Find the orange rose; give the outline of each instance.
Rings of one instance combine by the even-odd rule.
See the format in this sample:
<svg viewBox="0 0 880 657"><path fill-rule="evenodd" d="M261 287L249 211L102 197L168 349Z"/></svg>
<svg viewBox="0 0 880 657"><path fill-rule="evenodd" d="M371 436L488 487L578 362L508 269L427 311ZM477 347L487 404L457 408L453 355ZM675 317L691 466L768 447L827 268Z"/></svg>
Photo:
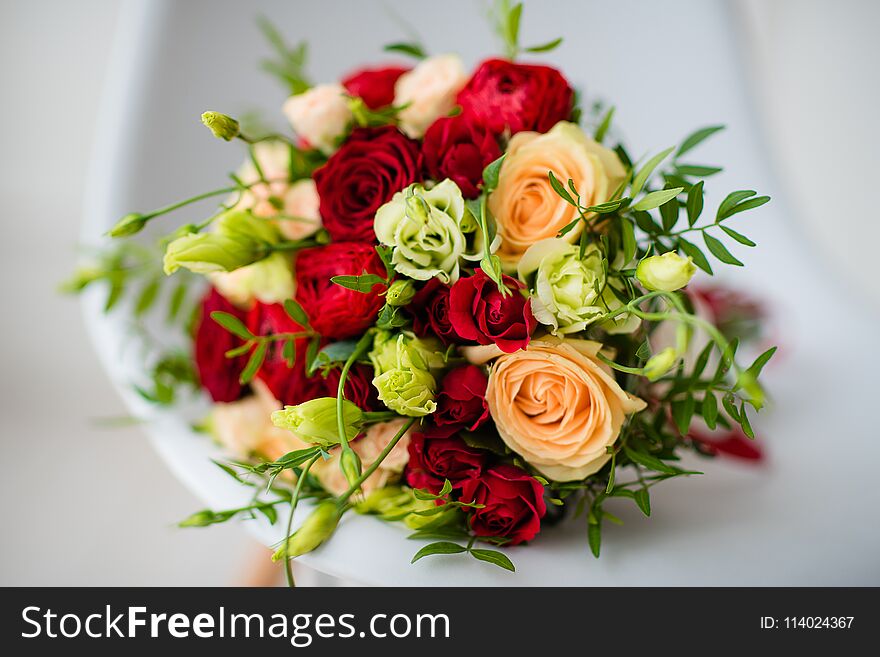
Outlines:
<svg viewBox="0 0 880 657"><path fill-rule="evenodd" d="M501 437L507 445L548 478L558 481L580 480L598 471L611 458L606 449L617 441L626 414L642 410L646 405L643 400L630 395L620 388L608 367L598 360L597 355L602 347L599 343L581 340L562 340L548 336L531 342L526 350L505 355L494 347L465 348L466 357L473 362L484 362L497 356L490 373L486 396L490 412Z"/></svg>
<svg viewBox="0 0 880 657"><path fill-rule="evenodd" d="M519 132L511 138L500 172L498 185L487 201L503 239L498 255L508 264L515 264L529 246L540 240L553 237L577 217L576 209L556 194L549 182L548 171L552 172L565 186L570 178L581 196L581 204L585 207L605 202L625 177L624 167L614 152L602 146L589 137L577 126L568 122L560 122L547 133ZM575 242L583 228L580 223L576 228L567 233L563 239Z"/></svg>

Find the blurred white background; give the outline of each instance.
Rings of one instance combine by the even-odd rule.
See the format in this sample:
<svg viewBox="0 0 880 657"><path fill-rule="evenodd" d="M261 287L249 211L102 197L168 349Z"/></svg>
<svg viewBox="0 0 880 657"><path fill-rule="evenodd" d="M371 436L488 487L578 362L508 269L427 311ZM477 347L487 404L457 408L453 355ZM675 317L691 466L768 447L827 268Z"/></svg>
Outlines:
<svg viewBox="0 0 880 657"><path fill-rule="evenodd" d="M0 540L0 585L104 584L147 585L225 584L240 581L242 569L260 553L240 527L231 526L202 530L176 530L173 523L201 504L173 478L137 427L98 428L94 421L124 415L124 410L91 352L76 300L57 296L55 287L74 267L85 181L102 87L121 6L113 0L0 0L0 121L3 150L0 196L4 201L0 262L0 278L3 282L2 373L0 380L0 496L7 510ZM744 0L733 4L731 28L741 41L776 174L787 193L783 201L812 243L812 254L857 302L875 310L880 306L874 251L880 240L873 183L879 173L880 131L875 115L880 98L876 72L880 64L880 44L871 33L880 23L880 4L866 0ZM535 11L552 3L530 0L527 22L551 31L552 12ZM388 21L381 10L376 20Z"/></svg>

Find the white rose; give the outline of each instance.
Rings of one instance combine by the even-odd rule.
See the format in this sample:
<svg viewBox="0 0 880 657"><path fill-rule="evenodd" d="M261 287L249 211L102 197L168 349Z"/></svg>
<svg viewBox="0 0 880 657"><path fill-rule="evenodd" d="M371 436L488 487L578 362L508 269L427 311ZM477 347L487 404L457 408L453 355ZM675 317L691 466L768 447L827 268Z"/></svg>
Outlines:
<svg viewBox="0 0 880 657"><path fill-rule="evenodd" d="M458 56L449 54L436 56L425 59L410 71L402 75L395 84L395 97L394 102L395 106L408 105L399 115L402 131L412 138L421 138L429 126L439 118L448 114L454 107L457 94L465 85L468 79L461 60Z"/></svg>
<svg viewBox="0 0 880 657"><path fill-rule="evenodd" d="M352 119L352 115L348 104L346 89L339 84L334 83L315 86L304 93L289 97L283 105L283 111L297 135L303 138L312 146L327 154L336 150L338 140L346 131Z"/></svg>

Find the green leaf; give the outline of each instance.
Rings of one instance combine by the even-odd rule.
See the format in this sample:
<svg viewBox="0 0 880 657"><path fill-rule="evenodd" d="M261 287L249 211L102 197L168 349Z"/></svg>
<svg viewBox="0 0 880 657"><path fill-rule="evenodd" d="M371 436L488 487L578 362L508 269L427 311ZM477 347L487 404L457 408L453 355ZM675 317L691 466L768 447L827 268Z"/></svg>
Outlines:
<svg viewBox="0 0 880 657"><path fill-rule="evenodd" d="M630 460L649 469L666 474L681 474L681 470L665 463L652 455L636 450L628 446L624 446L624 452Z"/></svg>
<svg viewBox="0 0 880 657"><path fill-rule="evenodd" d="M777 351L777 347L774 346L764 352L759 356L755 360L745 372L756 380L759 377L764 367L767 363Z"/></svg>
<svg viewBox="0 0 880 657"><path fill-rule="evenodd" d="M755 438L754 432L749 421L745 404L743 404L740 410L740 425L745 435L751 439Z"/></svg>
<svg viewBox="0 0 880 657"><path fill-rule="evenodd" d="M752 190L738 190L728 194L719 206L716 215L716 221L724 216L736 205L742 201L755 195L757 193Z"/></svg>
<svg viewBox="0 0 880 657"><path fill-rule="evenodd" d="M658 190L647 194L632 207L636 210L646 211L659 206L676 197L679 193L683 191L683 187L675 187L677 188Z"/></svg>
<svg viewBox="0 0 880 657"><path fill-rule="evenodd" d="M439 541L427 545L420 549L412 558L411 563L415 563L424 557L432 555L445 554L445 555L462 553L468 551L465 547L449 541Z"/></svg>
<svg viewBox="0 0 880 657"><path fill-rule="evenodd" d="M393 274L394 268L392 261L393 247L382 245L376 245L375 249L386 269L386 280L390 280Z"/></svg>
<svg viewBox="0 0 880 657"><path fill-rule="evenodd" d="M688 431L695 409L695 400L692 394L688 394L683 400L674 400L671 404L671 410L674 422L679 431L682 435L686 435Z"/></svg>
<svg viewBox="0 0 880 657"><path fill-rule="evenodd" d="M589 546L595 558L598 558L600 554L601 542L601 524L589 522L587 530Z"/></svg>
<svg viewBox="0 0 880 657"><path fill-rule="evenodd" d="M292 368L294 366L296 358L296 345L295 340L289 339L284 341L282 348L282 358L286 360L288 368Z"/></svg>
<svg viewBox="0 0 880 657"><path fill-rule="evenodd" d="M239 319L233 315L220 311L213 311L210 315L215 322L231 333L245 340L251 339L255 337Z"/></svg>
<svg viewBox="0 0 880 657"><path fill-rule="evenodd" d="M721 241L704 231L703 234L704 242L711 253L719 260L727 264L738 266L743 266L743 263L733 256L727 249Z"/></svg>
<svg viewBox="0 0 880 657"><path fill-rule="evenodd" d="M399 42L385 45L382 49L386 52L391 52L398 53L416 58L421 60L427 57L427 54L421 45L416 43L411 43Z"/></svg>
<svg viewBox="0 0 880 657"><path fill-rule="evenodd" d="M628 197L626 198L615 199L606 202L588 207L584 209L584 213L608 214L614 212L620 208L620 207L631 200Z"/></svg>
<svg viewBox="0 0 880 657"><path fill-rule="evenodd" d="M708 362L709 357L714 346L714 342L709 341L698 356L692 372L690 376L691 381L696 382L698 381Z"/></svg>
<svg viewBox="0 0 880 657"><path fill-rule="evenodd" d="M639 228L643 231L650 234L657 234L662 232L662 229L656 223L648 212L639 211L635 210L633 215Z"/></svg>
<svg viewBox="0 0 880 657"><path fill-rule="evenodd" d="M691 150L712 135L724 129L725 125L717 125L702 128L692 133L685 138L675 155L676 159L687 152Z"/></svg>
<svg viewBox="0 0 880 657"><path fill-rule="evenodd" d="M161 283L160 279L153 279L145 285L137 299L134 310L134 316L139 317L149 310L154 304L157 298Z"/></svg>
<svg viewBox="0 0 880 657"><path fill-rule="evenodd" d="M252 353L246 365L239 378L240 383L243 385L250 382L254 377L265 360L269 344L267 340L261 340Z"/></svg>
<svg viewBox="0 0 880 657"><path fill-rule="evenodd" d="M535 46L531 46L524 49L526 52L533 53L540 53L549 52L555 49L563 42L563 38L559 37L551 41L541 44Z"/></svg>
<svg viewBox="0 0 880 657"><path fill-rule="evenodd" d="M483 184L483 189L486 194L491 193L497 186L501 167L505 157L504 154L485 167L482 174Z"/></svg>
<svg viewBox="0 0 880 657"><path fill-rule="evenodd" d="M633 224L627 218L620 217L621 236L623 256L623 260L624 264L631 262L636 254L637 246Z"/></svg>
<svg viewBox="0 0 880 657"><path fill-rule="evenodd" d="M722 399L722 404L725 410L733 420L739 423L740 419L739 412L735 405L735 399L733 393L726 393Z"/></svg>
<svg viewBox="0 0 880 657"><path fill-rule="evenodd" d="M634 499L639 508L645 516L650 516L651 514L650 494L648 488L642 488L634 491Z"/></svg>
<svg viewBox="0 0 880 657"><path fill-rule="evenodd" d="M335 363L343 363L349 358L356 348L357 342L353 340L344 340L328 344L317 353L312 370L313 371L322 365L329 365Z"/></svg>
<svg viewBox="0 0 880 657"><path fill-rule="evenodd" d="M713 272L708 260L701 250L697 246L683 238L678 237L679 246L684 253L692 258L695 264L701 269L712 276Z"/></svg>
<svg viewBox="0 0 880 657"><path fill-rule="evenodd" d="M696 222L702 212L704 203L703 191L704 181L700 181L692 186L688 193L686 206L688 218L688 225L693 226Z"/></svg>
<svg viewBox="0 0 880 657"><path fill-rule="evenodd" d="M167 316L167 321L172 322L176 319L185 300L188 289L188 282L184 278L175 288L171 295L169 302Z"/></svg>
<svg viewBox="0 0 880 657"><path fill-rule="evenodd" d="M707 177L723 171L721 167L690 165L676 165L675 170L676 173L681 176L702 177Z"/></svg>
<svg viewBox="0 0 880 657"><path fill-rule="evenodd" d="M606 112L603 117L594 134L595 142L602 143L605 136L611 124L611 122L615 112L615 107L611 106Z"/></svg>
<svg viewBox="0 0 880 657"><path fill-rule="evenodd" d="M568 203L578 208L578 204L552 171L548 171L548 175L551 186L560 197Z"/></svg>
<svg viewBox="0 0 880 657"><path fill-rule="evenodd" d="M518 48L520 24L523 6L522 3L518 3L512 7L507 15L504 27L504 37L509 49L514 53Z"/></svg>
<svg viewBox="0 0 880 657"><path fill-rule="evenodd" d="M726 219L738 213L759 207L770 201L770 196L759 196L761 197L750 198L742 202L727 210L719 216L719 220Z"/></svg>
<svg viewBox="0 0 880 657"><path fill-rule="evenodd" d="M751 240L747 237L741 234L725 225L720 225L721 229L729 236L739 243L746 246L753 247L757 244Z"/></svg>
<svg viewBox="0 0 880 657"><path fill-rule="evenodd" d="M718 410L717 400L714 394L711 390L707 390L702 403L702 416L707 426L711 429L715 429L717 424Z"/></svg>
<svg viewBox="0 0 880 657"><path fill-rule="evenodd" d="M503 553L495 550L483 549L471 549L470 554L478 560L492 564L515 573L515 567L511 560Z"/></svg>
<svg viewBox="0 0 880 657"><path fill-rule="evenodd" d="M370 293L375 285L386 285L386 280L379 276L374 274L364 273L358 276L352 275L342 275L331 277L332 282L344 288L356 291L362 293Z"/></svg>
<svg viewBox="0 0 880 657"><path fill-rule="evenodd" d="M652 157L638 172L633 179L631 186L631 197L635 198L641 191L651 175L656 168L675 148L671 147Z"/></svg>
<svg viewBox="0 0 880 657"><path fill-rule="evenodd" d="M309 327L309 317L302 307L296 300L289 298L284 301L283 306L286 313L299 325L305 327Z"/></svg>
<svg viewBox="0 0 880 657"><path fill-rule="evenodd" d="M677 222L680 210L680 206L677 198L673 198L659 206L663 230L668 233L674 226Z"/></svg>

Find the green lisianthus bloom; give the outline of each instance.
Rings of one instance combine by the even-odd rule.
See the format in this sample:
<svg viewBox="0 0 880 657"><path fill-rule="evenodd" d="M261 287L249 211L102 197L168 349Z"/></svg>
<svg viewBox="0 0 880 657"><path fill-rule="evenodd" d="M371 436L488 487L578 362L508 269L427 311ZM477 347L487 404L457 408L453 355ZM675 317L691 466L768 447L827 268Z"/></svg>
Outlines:
<svg viewBox="0 0 880 657"><path fill-rule="evenodd" d="M557 238L549 238L537 242L529 247L522 256L517 269L519 277L528 287L531 292L531 307L536 319L550 328L551 334L560 335L579 332L608 310L603 298L606 284L605 269L602 254L595 245L588 246L583 260L579 256L579 247Z"/></svg>
<svg viewBox="0 0 880 657"><path fill-rule="evenodd" d="M286 406L281 410L274 411L271 416L272 423L277 427L291 431L302 440L324 448L330 448L340 442L337 421L337 399L333 397L323 397L304 402L295 406ZM358 406L347 400L343 400L343 416L346 436L348 440L354 439L362 430L364 421L363 412Z"/></svg>
<svg viewBox="0 0 880 657"><path fill-rule="evenodd" d="M208 233L192 233L183 235L170 242L166 248L164 259L164 272L169 275L181 267L200 274L234 270L261 260L272 253L272 246L280 240L277 230L266 221L254 217L250 212L241 210L229 210L216 220L216 230Z"/></svg>
<svg viewBox="0 0 880 657"><path fill-rule="evenodd" d="M465 204L461 191L453 181L446 179L429 190L417 183L395 194L389 202L380 207L375 216L374 229L380 243L393 248L391 261L396 272L416 280L428 280L435 276L446 283L454 283L459 277L460 259L478 261L482 256L482 240L477 221Z"/></svg>
<svg viewBox="0 0 880 657"><path fill-rule="evenodd" d="M408 358L417 368L433 371L442 369L447 366L442 344L439 339L430 337L420 338L408 331L396 333L391 331L378 331L374 339L373 348L368 355L374 367L375 376L379 376L385 372L399 367L399 349L409 350Z"/></svg>
<svg viewBox="0 0 880 657"><path fill-rule="evenodd" d="M382 335L377 337L379 344L370 355L376 374L372 382L378 393L379 399L390 409L402 415L413 417L419 417L433 413L436 409L435 395L436 381L429 368L429 359L402 334L391 337Z"/></svg>

